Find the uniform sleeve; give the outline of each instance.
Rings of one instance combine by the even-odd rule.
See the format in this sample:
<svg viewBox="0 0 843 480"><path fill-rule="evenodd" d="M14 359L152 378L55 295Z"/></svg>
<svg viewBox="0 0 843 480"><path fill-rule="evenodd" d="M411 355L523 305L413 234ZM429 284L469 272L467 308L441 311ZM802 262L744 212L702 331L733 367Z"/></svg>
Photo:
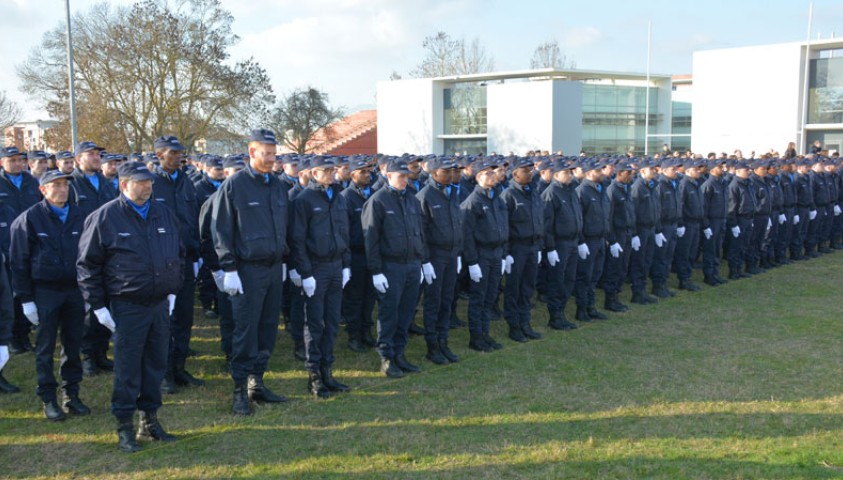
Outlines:
<svg viewBox="0 0 843 480"><path fill-rule="evenodd" d="M553 196L548 188L542 194L543 211L544 229L544 238L545 248L549 250L555 249L556 242L555 239L555 211L553 203Z"/></svg>
<svg viewBox="0 0 843 480"><path fill-rule="evenodd" d="M731 183L728 188L729 192L727 211L727 226L732 227L737 225L737 219L740 199L739 190L734 183Z"/></svg>
<svg viewBox="0 0 843 480"><path fill-rule="evenodd" d="M419 203L421 216L422 248L422 257L429 259L430 257L430 253L428 243L430 239L429 231L431 231L430 226L432 219L432 213L428 203L425 200L424 193L424 189L415 195Z"/></svg>
<svg viewBox="0 0 843 480"><path fill-rule="evenodd" d="M380 237L381 233L380 228L383 220L380 208L376 201L376 197L372 196L364 203L361 218L368 269L372 275L382 274L382 260L380 248Z"/></svg>
<svg viewBox="0 0 843 480"><path fill-rule="evenodd" d="M226 271L236 271L237 267L236 258L234 254L237 216L237 212L234 206L233 192L231 186L231 182L226 181L220 188L216 197L213 202L212 207L211 229L213 233L214 245L219 262L221 268Z"/></svg>
<svg viewBox="0 0 843 480"><path fill-rule="evenodd" d="M703 213L701 223L703 230L710 228L710 211L712 190L708 182L704 182L700 189L701 196Z"/></svg>
<svg viewBox="0 0 843 480"><path fill-rule="evenodd" d="M12 289L15 296L23 303L34 301L34 291L31 273L31 246L28 228L28 214L22 214L12 223L10 231L10 264L12 275Z"/></svg>
<svg viewBox="0 0 843 480"><path fill-rule="evenodd" d="M463 253L464 265L472 265L478 263L478 255L476 241L474 234L476 226L476 218L474 214L471 202L471 197L461 204L462 223L464 232Z"/></svg>
<svg viewBox="0 0 843 480"><path fill-rule="evenodd" d="M338 200L342 201L345 210L346 220L343 227L340 232L342 238L346 248L342 255L342 264L343 268L350 268L351 264L351 249L350 226L349 213L351 207L346 197L342 195L337 195Z"/></svg>
<svg viewBox="0 0 843 480"><path fill-rule="evenodd" d="M211 226L213 199L216 197L210 197L203 205L200 211L200 216L199 220L200 226L199 234L200 242L200 255L204 263L208 268L212 272L220 270L219 261L214 248L214 241Z"/></svg>
<svg viewBox="0 0 843 480"><path fill-rule="evenodd" d="M608 214L608 229L606 238L609 245L612 245L617 242L617 237L615 231L614 220L614 216L616 207L616 203L614 200L614 194L616 190L613 188L607 188L607 195L609 207Z"/></svg>
<svg viewBox="0 0 843 480"><path fill-rule="evenodd" d="M96 310L105 306L104 269L106 254L102 239L102 226L98 215L90 215L85 222L85 227L81 236L77 261L77 280L84 299L90 305L92 310Z"/></svg>
<svg viewBox="0 0 843 480"><path fill-rule="evenodd" d="M310 209L303 192L292 204L292 219L289 227L291 231L290 237L291 255L292 264L302 278L308 278L312 276L312 264L308 256L307 247L308 237L307 239L308 226L310 219L308 213Z"/></svg>
<svg viewBox="0 0 843 480"><path fill-rule="evenodd" d="M5 269L0 269L0 345L8 345L12 340L12 327L14 320L14 314L11 288L7 277L7 273Z"/></svg>

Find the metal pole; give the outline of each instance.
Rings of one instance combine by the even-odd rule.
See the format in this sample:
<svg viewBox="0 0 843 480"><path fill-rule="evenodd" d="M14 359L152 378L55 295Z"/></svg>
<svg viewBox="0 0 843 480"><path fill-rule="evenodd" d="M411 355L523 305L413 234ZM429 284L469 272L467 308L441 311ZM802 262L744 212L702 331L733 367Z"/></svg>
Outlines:
<svg viewBox="0 0 843 480"><path fill-rule="evenodd" d="M812 25L812 19L813 3L809 4L808 21L808 30L805 48L804 76L803 87L801 128L800 131L800 143L799 147L803 153L807 153L808 147L806 141L806 125L808 122L809 81L811 33Z"/></svg>
<svg viewBox="0 0 843 480"><path fill-rule="evenodd" d="M646 156L649 151L649 124L650 102L650 74L651 52L651 27L652 21L648 22L647 37L647 55L646 78L645 93L646 97L645 104L645 146L644 155Z"/></svg>
<svg viewBox="0 0 843 480"><path fill-rule="evenodd" d="M68 74L68 78L70 102L70 118L72 138L72 144L69 150L74 151L78 142L78 137L76 113L74 70L73 52L71 26L71 19L70 0L66 0L66 22L67 52Z"/></svg>

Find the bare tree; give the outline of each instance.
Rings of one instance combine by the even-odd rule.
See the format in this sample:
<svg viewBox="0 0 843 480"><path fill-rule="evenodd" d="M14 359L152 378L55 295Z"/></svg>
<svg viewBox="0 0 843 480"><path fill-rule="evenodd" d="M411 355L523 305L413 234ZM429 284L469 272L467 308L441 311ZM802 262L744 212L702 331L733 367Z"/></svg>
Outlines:
<svg viewBox="0 0 843 480"><path fill-rule="evenodd" d="M14 124L20 119L21 111L19 107L15 102L8 98L5 91L0 91L0 131Z"/></svg>
<svg viewBox="0 0 843 480"><path fill-rule="evenodd" d="M479 73L491 71L494 69L494 60L476 38L467 45L464 39L454 39L444 32L439 31L436 35L426 37L423 42L423 47L426 51L426 55L419 65L409 74L414 78L424 78Z"/></svg>
<svg viewBox="0 0 843 480"><path fill-rule="evenodd" d="M532 55L530 62L530 69L542 69L546 68L559 69L576 69L576 63L572 60L569 61L566 55L561 52L558 42L555 40L550 40L544 42L537 46Z"/></svg>
<svg viewBox="0 0 843 480"><path fill-rule="evenodd" d="M185 145L192 146L193 141L219 129L246 132L249 123L263 117L274 99L268 77L263 68L253 59L231 62L228 51L239 39L231 30L233 16L221 7L220 0L142 0L129 7L112 7L107 3L96 5L87 14L74 14L74 56L76 67L77 102L80 137L94 140L110 149L138 151L151 148L154 138L166 134L177 135ZM69 135L64 26L60 25L45 34L41 44L32 51L27 61L18 67L18 72L27 93L41 102L48 112L61 121L52 134L63 144L69 144Z"/></svg>
<svg viewBox="0 0 843 480"><path fill-rule="evenodd" d="M320 129L325 128L331 123L341 118L343 114L342 109L334 109L329 106L328 94L309 86L302 89L296 89L280 100L272 112L269 123L271 128L283 138L283 143L291 149L299 153L305 153L313 150L316 146L307 144L314 138L314 134Z"/></svg>

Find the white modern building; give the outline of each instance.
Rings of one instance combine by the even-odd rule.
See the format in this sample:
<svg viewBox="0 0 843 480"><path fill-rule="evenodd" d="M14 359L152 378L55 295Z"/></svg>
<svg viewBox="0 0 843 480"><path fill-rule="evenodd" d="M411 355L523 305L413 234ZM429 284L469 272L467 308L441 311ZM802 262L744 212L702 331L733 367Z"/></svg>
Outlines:
<svg viewBox="0 0 843 480"><path fill-rule="evenodd" d="M762 153L773 149L782 153L790 141L795 142L799 153L807 152L815 140L821 140L827 149L839 151L843 143L843 39L824 40L702 51L693 53L693 68L692 150L704 154L711 151L732 153L736 149L741 149L745 155L752 151Z"/></svg>
<svg viewBox="0 0 843 480"><path fill-rule="evenodd" d="M664 75L649 75L641 74L618 72L545 69L378 82L377 88L378 151L385 154L424 153L448 154L507 153L523 154L531 150L544 150L574 155L583 150L590 154L609 153L643 152L647 143L650 152L658 151L663 143L670 143L672 124L672 77ZM648 125L650 136L644 135Z"/></svg>

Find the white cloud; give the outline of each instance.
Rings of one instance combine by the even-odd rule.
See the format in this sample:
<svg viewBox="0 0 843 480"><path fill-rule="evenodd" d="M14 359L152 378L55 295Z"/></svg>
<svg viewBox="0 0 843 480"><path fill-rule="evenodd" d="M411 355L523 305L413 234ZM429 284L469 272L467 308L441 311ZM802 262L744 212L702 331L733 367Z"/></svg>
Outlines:
<svg viewBox="0 0 843 480"><path fill-rule="evenodd" d="M565 31L562 37L562 41L564 46L574 49L579 49L593 46L599 43L604 39L604 35L600 30L593 26L586 26L582 27L576 27Z"/></svg>

